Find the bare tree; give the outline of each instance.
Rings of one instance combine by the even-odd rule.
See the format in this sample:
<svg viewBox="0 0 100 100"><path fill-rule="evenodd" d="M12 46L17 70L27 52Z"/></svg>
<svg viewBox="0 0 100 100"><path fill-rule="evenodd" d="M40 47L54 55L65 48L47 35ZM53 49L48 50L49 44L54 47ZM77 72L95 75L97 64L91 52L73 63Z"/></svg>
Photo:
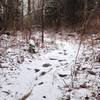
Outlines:
<svg viewBox="0 0 100 100"><path fill-rule="evenodd" d="M44 42L44 0L42 0L42 11L41 9L42 13L42 45Z"/></svg>

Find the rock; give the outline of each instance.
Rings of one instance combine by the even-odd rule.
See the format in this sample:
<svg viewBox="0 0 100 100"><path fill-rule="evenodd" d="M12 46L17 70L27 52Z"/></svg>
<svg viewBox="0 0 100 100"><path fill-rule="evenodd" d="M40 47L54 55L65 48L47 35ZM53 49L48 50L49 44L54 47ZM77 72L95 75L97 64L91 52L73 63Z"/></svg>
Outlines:
<svg viewBox="0 0 100 100"><path fill-rule="evenodd" d="M52 65L48 63L47 63L42 65L44 66L42 67L48 67Z"/></svg>

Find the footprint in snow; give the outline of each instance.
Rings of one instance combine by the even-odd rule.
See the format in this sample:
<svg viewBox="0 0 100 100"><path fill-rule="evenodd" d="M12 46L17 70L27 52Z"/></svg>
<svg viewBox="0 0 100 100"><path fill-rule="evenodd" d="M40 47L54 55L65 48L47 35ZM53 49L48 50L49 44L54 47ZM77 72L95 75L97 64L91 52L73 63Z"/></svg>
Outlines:
<svg viewBox="0 0 100 100"><path fill-rule="evenodd" d="M31 68L27 68L27 70L33 70Z"/></svg>
<svg viewBox="0 0 100 100"><path fill-rule="evenodd" d="M10 94L10 91L1 91L4 93L8 95Z"/></svg>
<svg viewBox="0 0 100 100"><path fill-rule="evenodd" d="M58 73L59 77L67 77L67 74L62 74Z"/></svg>
<svg viewBox="0 0 100 100"><path fill-rule="evenodd" d="M46 96L43 96L43 98L46 98Z"/></svg>
<svg viewBox="0 0 100 100"><path fill-rule="evenodd" d="M60 54L64 54L61 52L57 53Z"/></svg>
<svg viewBox="0 0 100 100"><path fill-rule="evenodd" d="M66 59L62 59L64 60L57 60L60 62L66 61Z"/></svg>
<svg viewBox="0 0 100 100"><path fill-rule="evenodd" d="M52 66L51 64L47 63L42 65L42 66L46 68Z"/></svg>
<svg viewBox="0 0 100 100"><path fill-rule="evenodd" d="M36 74L38 71L39 73L40 69L34 69Z"/></svg>
<svg viewBox="0 0 100 100"><path fill-rule="evenodd" d="M46 74L46 72L41 72L40 76L42 76Z"/></svg>
<svg viewBox="0 0 100 100"><path fill-rule="evenodd" d="M43 76L51 71L52 71L53 68L51 68L46 72L44 71L40 73L40 76Z"/></svg>
<svg viewBox="0 0 100 100"><path fill-rule="evenodd" d="M41 82L37 85L41 85L45 83L44 82Z"/></svg>
<svg viewBox="0 0 100 100"><path fill-rule="evenodd" d="M30 59L29 62L32 62Z"/></svg>
<svg viewBox="0 0 100 100"><path fill-rule="evenodd" d="M51 60L58 60L55 58L48 58Z"/></svg>

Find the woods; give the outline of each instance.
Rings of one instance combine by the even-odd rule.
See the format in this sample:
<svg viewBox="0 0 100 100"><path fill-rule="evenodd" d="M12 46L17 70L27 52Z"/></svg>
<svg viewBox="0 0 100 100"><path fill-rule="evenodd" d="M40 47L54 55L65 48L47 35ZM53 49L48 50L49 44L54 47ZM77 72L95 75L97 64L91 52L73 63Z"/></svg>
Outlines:
<svg viewBox="0 0 100 100"><path fill-rule="evenodd" d="M100 0L0 0L0 100L100 100Z"/></svg>
<svg viewBox="0 0 100 100"><path fill-rule="evenodd" d="M7 30L14 30L12 29L18 30L22 30L26 28L29 30L33 28L32 26L37 25L42 25L43 22L46 29L47 27L51 28L60 26L60 27L65 25L66 27L66 29L70 27L74 28L79 28L80 24L82 26L83 22L84 24L85 20L89 20L88 19L89 15L90 15L92 10L95 9L95 5L97 4L96 10L95 11L93 15L94 17L97 10L98 12L99 10L99 1L93 0L63 0L65 1L57 0L50 0L38 1L30 0L26 1L20 0L9 0L5 1L1 0L0 3L0 29L2 30L4 27ZM44 21L41 20L43 20L42 16L43 18L44 16ZM85 19L85 15L86 17L86 19Z"/></svg>

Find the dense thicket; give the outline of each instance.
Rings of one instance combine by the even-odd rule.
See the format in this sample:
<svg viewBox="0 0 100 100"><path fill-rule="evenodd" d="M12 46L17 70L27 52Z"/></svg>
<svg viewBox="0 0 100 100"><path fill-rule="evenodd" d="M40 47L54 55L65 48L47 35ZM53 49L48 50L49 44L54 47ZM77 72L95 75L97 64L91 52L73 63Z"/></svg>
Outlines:
<svg viewBox="0 0 100 100"><path fill-rule="evenodd" d="M1 0L0 3L1 10L0 11L0 18L1 24L0 22L1 26L0 24L1 28L6 28L4 29L8 28L11 28L18 27L18 20L20 19L18 19L20 15L19 7L20 3L18 0Z"/></svg>
<svg viewBox="0 0 100 100"><path fill-rule="evenodd" d="M88 20L88 18L92 11L92 9L94 9L97 2L96 0L62 0L64 1L58 0L46 0L45 3L46 6L43 8L45 8L45 12L46 26L49 25L53 26L54 25L58 26L60 25L64 25L69 26L73 28L77 27L81 25L82 27L82 25L87 18Z"/></svg>
<svg viewBox="0 0 100 100"><path fill-rule="evenodd" d="M42 25L43 20L44 22L45 27L54 27L59 28L60 26L67 25L73 27L73 28L76 27L81 26L84 21L86 16L88 19L89 14L91 14L92 8L93 10L96 4L96 0L37 0L39 1L31 0L26 0L27 6L24 5L24 0L0 0L0 29L4 29L2 28L9 29L17 29L32 28L32 26L37 25ZM43 14L43 19L42 17ZM36 6L37 4L37 8ZM98 7L99 9L99 6Z"/></svg>
<svg viewBox="0 0 100 100"><path fill-rule="evenodd" d="M64 0L65 3L64 4L65 11L64 15L66 23L67 23L72 26L74 27L76 25L82 21L84 14L84 1L82 0Z"/></svg>

